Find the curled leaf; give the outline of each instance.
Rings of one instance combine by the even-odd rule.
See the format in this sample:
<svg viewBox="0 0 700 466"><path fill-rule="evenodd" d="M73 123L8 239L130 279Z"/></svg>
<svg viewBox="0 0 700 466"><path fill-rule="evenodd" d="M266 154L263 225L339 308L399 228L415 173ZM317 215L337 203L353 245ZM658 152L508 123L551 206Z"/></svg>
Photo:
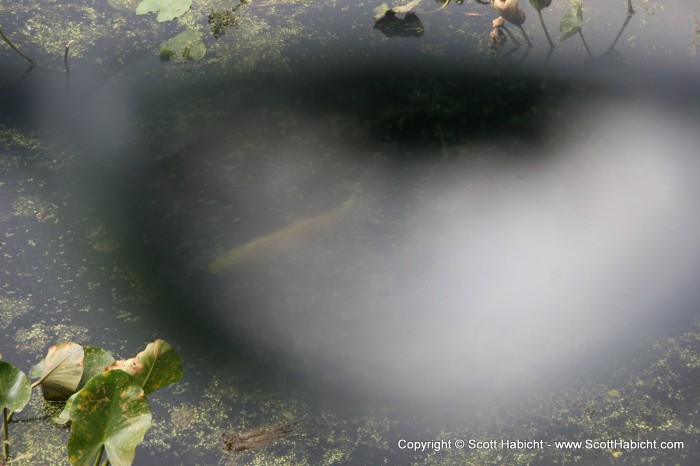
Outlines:
<svg viewBox="0 0 700 466"><path fill-rule="evenodd" d="M142 386L147 395L158 389L176 382L181 379L183 375L181 358L174 348L163 340L158 339L155 342L148 344L144 351L140 352L136 357L126 360L117 361L106 369L111 370L119 369L133 376L137 382Z"/></svg>
<svg viewBox="0 0 700 466"><path fill-rule="evenodd" d="M519 0L492 0L492 5L496 12L507 21L517 26L521 26L524 22L526 18L526 15L524 11L519 5Z"/></svg>
<svg viewBox="0 0 700 466"><path fill-rule="evenodd" d="M50 401L66 401L71 395L75 393L83 374L84 358L84 351L81 345L71 342L63 342L49 348L47 355L43 362L42 370L40 378L34 385L41 385L43 395L45 400Z"/></svg>
<svg viewBox="0 0 700 466"><path fill-rule="evenodd" d="M571 0L572 6L565 14L560 24L560 32L562 32L562 39L566 39L580 32L582 27L582 5L580 0Z"/></svg>

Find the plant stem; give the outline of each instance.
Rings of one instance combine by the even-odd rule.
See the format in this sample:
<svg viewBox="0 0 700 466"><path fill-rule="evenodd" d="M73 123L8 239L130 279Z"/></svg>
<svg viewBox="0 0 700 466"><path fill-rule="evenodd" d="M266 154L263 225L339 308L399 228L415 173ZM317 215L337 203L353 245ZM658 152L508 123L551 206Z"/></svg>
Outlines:
<svg viewBox="0 0 700 466"><path fill-rule="evenodd" d="M581 30L580 28L578 32L580 36L586 50L590 58L593 59L593 56L583 35Z"/></svg>
<svg viewBox="0 0 700 466"><path fill-rule="evenodd" d="M508 34L508 35L513 41L515 43L516 47L520 47L520 43L510 30L504 25L500 27Z"/></svg>
<svg viewBox="0 0 700 466"><path fill-rule="evenodd" d="M99 466L105 449L104 445L102 445L98 455L94 464L94 466Z"/></svg>
<svg viewBox="0 0 700 466"><path fill-rule="evenodd" d="M635 14L635 10L633 9L632 0L628 0L628 14L631 15Z"/></svg>
<svg viewBox="0 0 700 466"><path fill-rule="evenodd" d="M10 39L6 36L2 30L1 28L0 31L0 35L5 42L17 53L21 56L31 64L33 65L37 63L36 62L26 55L13 44Z"/></svg>
<svg viewBox="0 0 700 466"><path fill-rule="evenodd" d="M529 48L532 48L533 46L533 45L530 40L522 26L518 26L522 33L527 43Z"/></svg>
<svg viewBox="0 0 700 466"><path fill-rule="evenodd" d="M3 408L3 425L4 439L3 446L4 444L3 452L4 450L3 459L3 465L9 460L9 435L8 422L9 424L8 415L8 408Z"/></svg>
<svg viewBox="0 0 700 466"><path fill-rule="evenodd" d="M543 17L541 13L541 10L538 10L538 15L542 26L549 44L551 49L555 47L546 27Z"/></svg>

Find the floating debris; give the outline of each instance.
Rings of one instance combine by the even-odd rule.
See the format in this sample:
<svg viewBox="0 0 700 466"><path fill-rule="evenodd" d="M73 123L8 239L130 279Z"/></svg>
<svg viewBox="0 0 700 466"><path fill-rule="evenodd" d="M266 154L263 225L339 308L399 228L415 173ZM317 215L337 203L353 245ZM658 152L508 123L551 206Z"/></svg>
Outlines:
<svg viewBox="0 0 700 466"><path fill-rule="evenodd" d="M225 433L221 436L223 437L226 451L232 451L237 452L254 449L262 448L284 436L292 432L293 425L288 423L278 425L263 427L251 430L241 433Z"/></svg>

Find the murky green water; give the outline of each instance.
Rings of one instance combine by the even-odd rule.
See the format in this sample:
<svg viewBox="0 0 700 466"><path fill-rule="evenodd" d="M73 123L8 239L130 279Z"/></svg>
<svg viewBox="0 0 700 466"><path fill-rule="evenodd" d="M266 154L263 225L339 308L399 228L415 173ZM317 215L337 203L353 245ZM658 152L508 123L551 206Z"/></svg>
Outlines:
<svg viewBox="0 0 700 466"><path fill-rule="evenodd" d="M559 22L571 4L555 0L542 16L557 48L550 50L535 9L523 1L530 49L516 25L503 46L491 46L493 7L468 1L446 5L425 0L410 14L375 24L374 3L334 1L251 2L195 0L186 15L166 23L133 14L131 1L29 2L0 3L0 27L37 65L32 67L3 43L0 49L0 238L0 354L25 372L58 340L103 346L118 357L129 357L156 337L176 345L185 360L185 380L151 398L155 422L134 464L697 464L698 320L697 162L699 1L634 1L631 16L626 1L584 1L582 34L560 42ZM50 424L37 395L12 425L13 453L34 455L16 464L68 464L62 447L69 430ZM159 60L161 44L188 28L200 34L207 49L202 61ZM555 448L554 440L681 440L683 449ZM268 426L291 426L261 448L227 453L222 435ZM416 452L400 448L399 440L496 440L500 447ZM206 271L212 260L237 247L238 261L215 274ZM500 440L543 440L542 448L501 449Z"/></svg>

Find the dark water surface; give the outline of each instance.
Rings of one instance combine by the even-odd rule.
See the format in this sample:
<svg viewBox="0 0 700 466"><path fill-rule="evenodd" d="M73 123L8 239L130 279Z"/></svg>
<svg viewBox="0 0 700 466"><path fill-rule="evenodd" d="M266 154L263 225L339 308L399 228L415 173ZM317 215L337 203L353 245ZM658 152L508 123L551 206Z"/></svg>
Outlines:
<svg viewBox="0 0 700 466"><path fill-rule="evenodd" d="M559 23L570 3L556 0L542 14L557 47L550 51L535 10L523 1L531 50L515 25L508 28L521 43L492 48L488 34L497 15L490 6L467 1L430 13L441 5L424 0L410 16L375 24L370 2L196 2L184 17L165 23L99 2L19 2L0 4L0 28L39 64L32 67L4 44L0 49L0 246L3 277L0 288L0 354L26 372L55 341L69 340L105 347L118 357L130 357L156 337L176 345L185 360L185 380L150 397L155 419L134 464L643 464L697 464L699 342L697 281L700 250L698 238L700 71L696 56L700 1L633 1L634 15L623 1L584 1L583 32L590 56L578 34L560 43ZM672 450L493 448L415 452L400 448L398 440L668 440L685 442ZM14 452L35 454L19 464L67 464L62 446L69 432L43 420L38 394L12 427ZM208 52L201 61L159 60L160 44L188 27L202 34ZM221 434L283 424L292 431L258 449L240 453L225 452ZM207 270L214 258L246 243L232 255L241 258L215 274ZM69 68L62 57L70 39Z"/></svg>

